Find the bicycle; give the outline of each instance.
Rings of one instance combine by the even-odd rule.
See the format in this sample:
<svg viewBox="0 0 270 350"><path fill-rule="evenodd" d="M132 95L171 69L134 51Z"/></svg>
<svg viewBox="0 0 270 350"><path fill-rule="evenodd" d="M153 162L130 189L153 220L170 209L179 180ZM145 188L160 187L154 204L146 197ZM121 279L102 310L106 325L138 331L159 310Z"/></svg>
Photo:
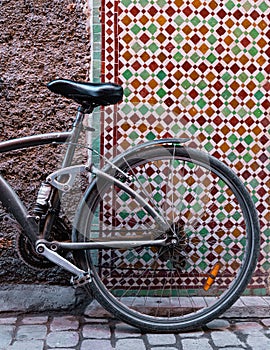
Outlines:
<svg viewBox="0 0 270 350"><path fill-rule="evenodd" d="M74 155L85 115L93 112L96 107L116 104L122 100L123 90L121 86L111 83L94 84L57 79L49 83L48 88L53 92L75 101L80 105L71 131L38 135L0 142L0 153L46 144L67 143L67 148L61 168L48 175L39 190L33 214L28 213L22 202L4 178L0 175L0 200L23 228L18 240L21 253L30 265L48 267L53 263L73 274L72 284L83 288L97 299L102 306L118 318L145 331L158 332L179 332L197 328L219 316L235 302L247 286L256 265L259 249L259 226L255 207L246 188L228 166L217 159L203 152L187 146L189 139L159 139L140 144L122 153L99 169L92 163L72 165ZM51 227L58 222L62 194L69 192L74 185L75 177L82 173L91 174L92 178L76 211L71 236L59 239ZM67 259L67 252L73 252L73 260ZM85 147L94 152L90 145Z"/></svg>

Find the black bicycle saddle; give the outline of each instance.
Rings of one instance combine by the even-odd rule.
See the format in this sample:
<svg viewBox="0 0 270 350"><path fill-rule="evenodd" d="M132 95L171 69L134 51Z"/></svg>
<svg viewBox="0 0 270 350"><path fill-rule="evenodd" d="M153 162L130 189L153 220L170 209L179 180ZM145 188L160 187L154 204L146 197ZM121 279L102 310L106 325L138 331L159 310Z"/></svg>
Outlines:
<svg viewBox="0 0 270 350"><path fill-rule="evenodd" d="M51 82L47 85L48 89L53 92L74 100L80 104L86 106L105 106L115 104L123 99L123 88L119 85L112 83L95 83L77 82L70 80L62 79L58 79Z"/></svg>

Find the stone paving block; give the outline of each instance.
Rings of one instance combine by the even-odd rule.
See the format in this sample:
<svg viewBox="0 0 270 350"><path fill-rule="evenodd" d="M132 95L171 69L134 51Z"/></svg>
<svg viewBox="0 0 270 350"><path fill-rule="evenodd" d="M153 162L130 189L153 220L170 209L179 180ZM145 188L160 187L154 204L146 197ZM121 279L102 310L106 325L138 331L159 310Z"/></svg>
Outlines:
<svg viewBox="0 0 270 350"><path fill-rule="evenodd" d="M47 331L47 327L44 325L21 325L23 326L19 326L17 331L15 339L18 340L34 340L45 339L46 337Z"/></svg>
<svg viewBox="0 0 270 350"><path fill-rule="evenodd" d="M260 336L252 334L247 337L247 343L251 348L253 350L265 350L270 348L270 339L265 336L266 335L261 334Z"/></svg>
<svg viewBox="0 0 270 350"><path fill-rule="evenodd" d="M44 341L42 340L31 340L29 341L15 341L12 345L8 346L5 350L43 350L44 348Z"/></svg>
<svg viewBox="0 0 270 350"><path fill-rule="evenodd" d="M92 325L85 325L83 328L82 333L84 338L103 339L108 339L111 337L111 333L110 329L108 325L96 325L98 326Z"/></svg>
<svg viewBox="0 0 270 350"><path fill-rule="evenodd" d="M17 317L2 317L4 318L0 318L0 325L2 325L15 324L17 320Z"/></svg>
<svg viewBox="0 0 270 350"><path fill-rule="evenodd" d="M139 339L129 338L127 339L123 339L117 340L115 348L117 350L125 350L129 349L140 350L146 350L145 344L144 343L142 339Z"/></svg>
<svg viewBox="0 0 270 350"><path fill-rule="evenodd" d="M179 350L179 348L175 347L171 347L166 346L162 347L155 347L152 349L157 350Z"/></svg>
<svg viewBox="0 0 270 350"><path fill-rule="evenodd" d="M147 334L147 338L151 346L152 345L166 345L175 344L176 342L176 338L174 334Z"/></svg>
<svg viewBox="0 0 270 350"><path fill-rule="evenodd" d="M235 324L235 331L242 332L240 333L247 334L251 334L259 332L257 331L263 330L263 326L256 322L237 322L239 323Z"/></svg>
<svg viewBox="0 0 270 350"><path fill-rule="evenodd" d="M265 296L263 297L262 297L265 302L270 306L270 296Z"/></svg>
<svg viewBox="0 0 270 350"><path fill-rule="evenodd" d="M85 317L84 319L84 323L92 323L90 324L95 323L99 324L104 323L108 323L108 319L106 318L101 318Z"/></svg>
<svg viewBox="0 0 270 350"><path fill-rule="evenodd" d="M212 339L214 343L217 347L236 346L243 346L244 344L239 340L235 334L230 331L224 330L226 331L220 331L212 332L211 335Z"/></svg>
<svg viewBox="0 0 270 350"><path fill-rule="evenodd" d="M103 340L89 339L87 340L83 340L82 344L81 345L80 350L91 350L89 349L96 350L112 350L112 346L110 341L108 340Z"/></svg>
<svg viewBox="0 0 270 350"><path fill-rule="evenodd" d="M50 328L51 331L55 331L72 330L77 330L79 327L79 321L73 316L62 316L60 317L54 317L51 323Z"/></svg>
<svg viewBox="0 0 270 350"><path fill-rule="evenodd" d="M226 350L241 350L245 348L240 347L242 348L238 347L227 347L223 349Z"/></svg>
<svg viewBox="0 0 270 350"><path fill-rule="evenodd" d="M0 349L4 349L12 342L13 332L14 334L15 327L14 327L10 325L0 325Z"/></svg>
<svg viewBox="0 0 270 350"><path fill-rule="evenodd" d="M76 301L75 291L72 287L52 286L38 285L34 284L32 285L0 286L0 310L3 312L34 312L62 310L67 310L73 307ZM32 298L28 298L30 294Z"/></svg>
<svg viewBox="0 0 270 350"><path fill-rule="evenodd" d="M198 338L203 336L204 334L204 332L202 331L192 331L194 332L189 331L191 332L180 333L178 334L180 338Z"/></svg>
<svg viewBox="0 0 270 350"><path fill-rule="evenodd" d="M30 316L28 317L24 317L21 322L23 324L44 324L48 322L48 316Z"/></svg>
<svg viewBox="0 0 270 350"><path fill-rule="evenodd" d="M247 296L246 296L242 298L243 303L247 306L264 307L265 307L269 306L265 299L257 297Z"/></svg>
<svg viewBox="0 0 270 350"><path fill-rule="evenodd" d="M57 332L52 332L48 334L47 339L46 338L47 345L53 348L68 348L77 346L77 345L79 341L79 335L77 332L73 331L61 331Z"/></svg>
<svg viewBox="0 0 270 350"><path fill-rule="evenodd" d="M85 317L89 317L89 318L93 317L100 318L105 318L112 317L112 315L107 311L95 300L93 300L87 307L85 310L84 315Z"/></svg>
<svg viewBox="0 0 270 350"><path fill-rule="evenodd" d="M197 338L199 339L185 339L181 340L182 348L184 350L212 350L212 348L207 339Z"/></svg>
<svg viewBox="0 0 270 350"><path fill-rule="evenodd" d="M225 329L230 327L230 323L226 320L221 319L218 319L214 320L206 324L207 328L212 329L210 330Z"/></svg>
<svg viewBox="0 0 270 350"><path fill-rule="evenodd" d="M115 337L118 338L136 337L140 336L141 334L140 330L139 329L123 323L119 324L117 324L115 330Z"/></svg>
<svg viewBox="0 0 270 350"><path fill-rule="evenodd" d="M261 321L264 326L269 327L270 327L270 318L266 318L268 319L262 319Z"/></svg>

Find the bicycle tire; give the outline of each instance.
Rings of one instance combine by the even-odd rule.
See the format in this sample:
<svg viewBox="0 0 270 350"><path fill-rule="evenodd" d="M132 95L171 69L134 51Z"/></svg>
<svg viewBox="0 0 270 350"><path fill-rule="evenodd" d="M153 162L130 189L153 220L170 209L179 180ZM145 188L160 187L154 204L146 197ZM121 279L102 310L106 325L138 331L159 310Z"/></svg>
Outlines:
<svg viewBox="0 0 270 350"><path fill-rule="evenodd" d="M230 168L217 159L195 149L174 145L162 147L153 146L118 160L117 166L134 177L134 182L130 186L138 186L140 193L150 192L149 202L159 201L156 207L177 232L179 239L177 247L165 249L155 247L139 248L123 250L104 249L76 252L76 260L81 267L92 271L92 281L85 289L95 297L104 308L120 319L144 331L159 332L180 332L198 328L216 318L229 308L240 296L248 284L256 265L259 249L259 226L255 207L246 188ZM132 235L150 231L155 233L156 227L151 217L134 205L134 199L130 198L118 187L97 179L85 197L85 203L78 212L77 228L72 236L74 241L100 240L118 236L123 237L126 229ZM116 171L115 178L121 178L122 174ZM207 291L207 284L211 283L211 277L213 283ZM217 269L217 278L213 275Z"/></svg>

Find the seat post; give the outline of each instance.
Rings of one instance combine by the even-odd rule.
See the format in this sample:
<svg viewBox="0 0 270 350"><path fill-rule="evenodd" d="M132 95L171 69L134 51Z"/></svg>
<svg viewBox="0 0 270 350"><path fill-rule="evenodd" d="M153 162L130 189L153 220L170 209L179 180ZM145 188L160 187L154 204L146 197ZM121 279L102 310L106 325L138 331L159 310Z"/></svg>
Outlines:
<svg viewBox="0 0 270 350"><path fill-rule="evenodd" d="M83 121L86 113L92 113L94 106L89 106L87 107L82 105L78 107L77 113L73 126L70 138L68 140L68 145L64 159L62 165L63 168L71 165L74 155L77 143L81 132L83 128Z"/></svg>

